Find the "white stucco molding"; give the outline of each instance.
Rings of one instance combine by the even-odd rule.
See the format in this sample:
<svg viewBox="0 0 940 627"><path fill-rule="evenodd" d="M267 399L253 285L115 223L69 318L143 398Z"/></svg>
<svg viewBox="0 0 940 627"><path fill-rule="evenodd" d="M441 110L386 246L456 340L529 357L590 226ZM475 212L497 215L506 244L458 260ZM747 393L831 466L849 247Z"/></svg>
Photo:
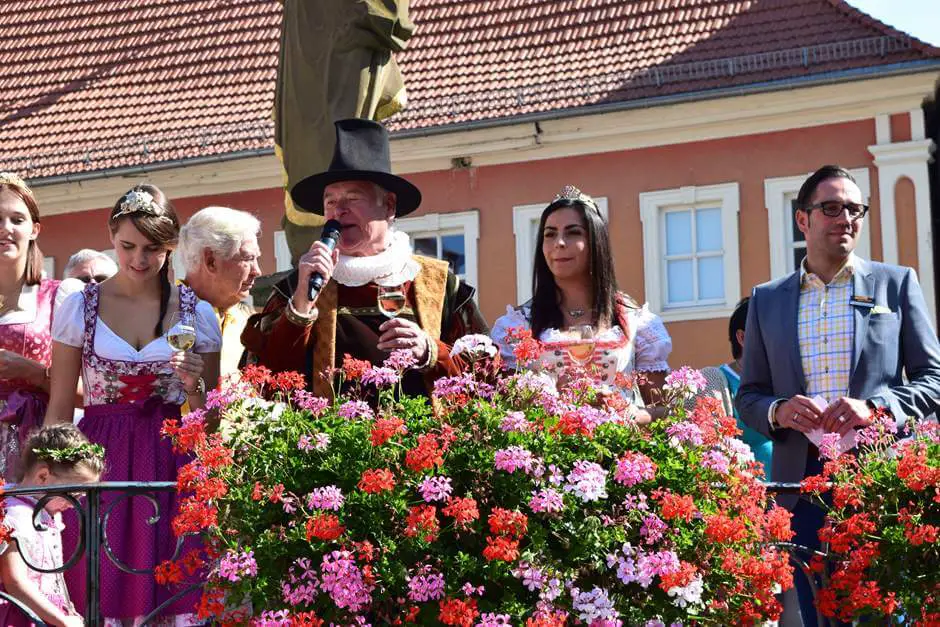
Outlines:
<svg viewBox="0 0 940 627"><path fill-rule="evenodd" d="M930 138L890 144L869 146L868 150L874 156L874 164L878 171L879 193L879 204L881 215L883 257L886 263L898 263L898 248L895 188L899 180L906 177L913 182L915 193L915 210L917 229L917 253L919 278L932 319L936 319L936 306L934 284L928 167L935 147Z"/></svg>

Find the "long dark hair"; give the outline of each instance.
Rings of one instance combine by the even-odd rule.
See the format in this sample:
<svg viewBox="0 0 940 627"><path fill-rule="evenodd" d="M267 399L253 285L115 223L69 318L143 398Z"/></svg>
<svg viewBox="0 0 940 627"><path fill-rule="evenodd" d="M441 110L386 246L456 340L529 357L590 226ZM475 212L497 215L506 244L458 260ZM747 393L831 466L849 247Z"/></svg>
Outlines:
<svg viewBox="0 0 940 627"><path fill-rule="evenodd" d="M180 223L174 208L163 192L155 186L147 184L140 184L131 189L118 200L109 216L109 227L113 236L123 220L130 220L138 231L155 245L166 247L169 251L159 274L160 279L161 295L159 317L154 332L159 338L163 333L163 321L167 312L171 289L169 278L172 250L179 241ZM147 211L126 211L125 203L133 192L145 192L154 198Z"/></svg>
<svg viewBox="0 0 940 627"><path fill-rule="evenodd" d="M586 228L590 257L589 269L593 298L593 311L592 324L596 326L601 322L610 323L614 322L618 290L607 225L593 200L583 195L581 199L559 198L548 205L541 215L536 241L533 277L533 297L531 303L531 326L533 337L538 338L547 328L561 328L565 321L559 304L560 294L554 276L549 268L543 252L544 231L547 218L556 211L567 208L574 209L580 216Z"/></svg>
<svg viewBox="0 0 940 627"><path fill-rule="evenodd" d="M38 203L31 189L17 178L10 177L0 184L0 189L8 189L14 194L26 205L31 219L34 224L40 224L40 217ZM36 285L41 282L43 269L43 255L36 240L30 240L27 247L24 281L24 285Z"/></svg>

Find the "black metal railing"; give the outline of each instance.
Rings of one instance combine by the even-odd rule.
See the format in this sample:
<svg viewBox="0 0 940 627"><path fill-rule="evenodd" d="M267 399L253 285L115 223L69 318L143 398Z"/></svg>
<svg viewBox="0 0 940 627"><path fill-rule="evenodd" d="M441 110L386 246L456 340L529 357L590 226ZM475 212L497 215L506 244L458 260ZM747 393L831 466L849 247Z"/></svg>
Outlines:
<svg viewBox="0 0 940 627"><path fill-rule="evenodd" d="M803 573L811 591L814 599L818 598L818 587L816 583L816 578L810 567L810 562L815 555L826 559L829 544L823 543L819 551L815 551L805 546L788 542L778 542L773 545L788 552L790 563ZM778 494L801 495L801 484L790 482L764 482L769 493ZM827 627L832 624L817 607L817 627Z"/></svg>
<svg viewBox="0 0 940 627"><path fill-rule="evenodd" d="M63 562L60 566L48 569L32 563L15 538L11 540L27 567L40 573L63 573L77 564L83 557L87 557L85 577L86 589L84 620L87 627L96 627L105 623L101 614L100 583L101 561L99 557L102 551L116 568L130 574L153 575L156 564L149 568L134 568L122 561L113 551L107 533L108 520L117 505L134 498L145 498L153 505L154 513L148 520L148 524L156 524L164 514L155 493L175 493L177 486L175 482L103 482L91 484L61 485L38 487L11 487L3 490L3 496L25 495L37 500L33 510L32 523L38 532L46 529L39 521L43 508L53 499L62 498L70 502L78 516L78 543L70 556L63 556ZM149 625L164 608L201 586L193 584L175 594L141 620L140 625ZM0 590L0 597L16 607L39 627L47 625L30 608L6 592ZM183 538L178 538L173 560L178 558L183 546ZM104 505L104 495L117 495Z"/></svg>

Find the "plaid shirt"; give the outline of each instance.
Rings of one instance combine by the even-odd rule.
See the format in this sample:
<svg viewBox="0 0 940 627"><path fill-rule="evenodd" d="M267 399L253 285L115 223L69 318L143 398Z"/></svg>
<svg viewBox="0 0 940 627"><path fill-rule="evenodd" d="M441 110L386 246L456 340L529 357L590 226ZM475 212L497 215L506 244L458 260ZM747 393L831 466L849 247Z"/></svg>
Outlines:
<svg viewBox="0 0 940 627"><path fill-rule="evenodd" d="M798 339L802 366L805 378L807 395L811 397L819 395L830 401L848 394L854 338L854 312L850 303L854 295L853 273L855 256L851 254L844 266L827 285L820 278L806 269L805 258L801 266L801 283L798 313Z"/></svg>

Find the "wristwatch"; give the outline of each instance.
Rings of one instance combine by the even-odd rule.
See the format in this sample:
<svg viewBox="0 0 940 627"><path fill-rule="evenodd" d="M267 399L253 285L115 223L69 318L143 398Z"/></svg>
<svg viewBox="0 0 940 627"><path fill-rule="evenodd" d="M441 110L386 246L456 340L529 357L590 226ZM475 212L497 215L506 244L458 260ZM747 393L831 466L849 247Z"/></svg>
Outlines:
<svg viewBox="0 0 940 627"><path fill-rule="evenodd" d="M196 386L194 390L184 390L188 396L203 395L205 394L206 388L205 380L201 377L197 381Z"/></svg>

